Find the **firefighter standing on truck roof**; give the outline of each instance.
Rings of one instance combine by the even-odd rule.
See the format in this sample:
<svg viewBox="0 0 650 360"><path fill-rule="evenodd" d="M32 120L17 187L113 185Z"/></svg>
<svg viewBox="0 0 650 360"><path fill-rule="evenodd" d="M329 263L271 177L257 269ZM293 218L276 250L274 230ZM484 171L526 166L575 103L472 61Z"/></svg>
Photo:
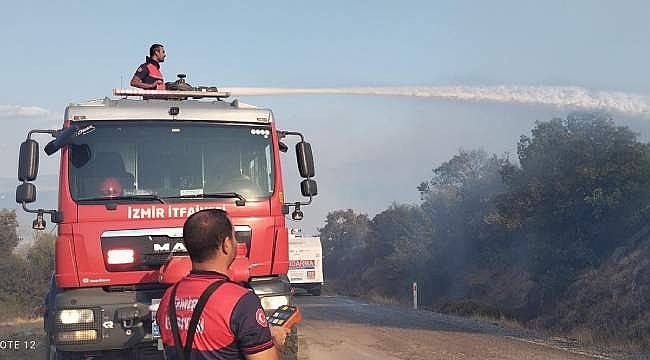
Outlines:
<svg viewBox="0 0 650 360"><path fill-rule="evenodd" d="M269 327L266 316L259 299L253 291L230 280L225 274L235 258L237 245L232 224L225 211L218 209L207 209L195 213L188 218L183 227L183 237L186 248L192 262L192 272L167 290L161 300L157 312L156 320L159 325L161 336L167 359L251 359L268 360L281 359L275 344L282 346L289 330L281 327L273 326ZM195 311L200 315L194 327L191 320Z"/></svg>
<svg viewBox="0 0 650 360"><path fill-rule="evenodd" d="M148 57L146 57L146 62L140 65L137 69L130 83L131 86L149 90L165 90L165 85L163 76L160 70L160 63L164 62L166 55L164 46L160 44L153 44L150 48Z"/></svg>

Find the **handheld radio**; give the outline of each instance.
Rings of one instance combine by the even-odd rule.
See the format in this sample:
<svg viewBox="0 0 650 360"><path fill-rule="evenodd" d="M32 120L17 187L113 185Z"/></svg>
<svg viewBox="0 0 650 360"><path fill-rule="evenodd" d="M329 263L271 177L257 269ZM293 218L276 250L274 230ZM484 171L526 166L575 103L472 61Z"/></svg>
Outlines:
<svg viewBox="0 0 650 360"><path fill-rule="evenodd" d="M295 306L287 305L283 305L270 315L267 319L269 324L275 326L280 326L289 329L294 325L300 322L301 318L301 314L299 309Z"/></svg>

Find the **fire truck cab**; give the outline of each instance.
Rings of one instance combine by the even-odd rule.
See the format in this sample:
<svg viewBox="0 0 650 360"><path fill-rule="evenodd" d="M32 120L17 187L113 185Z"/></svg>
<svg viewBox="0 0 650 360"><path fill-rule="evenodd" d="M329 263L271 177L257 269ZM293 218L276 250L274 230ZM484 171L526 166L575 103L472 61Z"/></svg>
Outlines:
<svg viewBox="0 0 650 360"><path fill-rule="evenodd" d="M225 100L229 94L216 92L116 89L113 98L71 104L66 108L63 126L60 130L32 130L21 145L16 200L25 210L36 214L34 229L45 229L44 214L59 226L55 247L55 268L46 302L47 311L44 321L51 359L111 357L140 359L163 358L155 316L158 301L167 287L188 273L191 266L182 240L182 227L188 215L206 208L225 208L233 222L239 247L237 257L231 269L231 279L247 282L256 291L267 313L293 301L288 280L288 233L284 219L293 207L292 219L302 219L301 206L308 205L317 193L311 147L298 132L277 130L272 111ZM35 180L38 172L39 144L33 137L42 133L55 137L43 148L48 155L61 151L58 209L32 209L27 206L36 200ZM284 138L295 135L299 140L295 146L299 171L302 177L301 192L309 201L285 202L280 153L289 151Z"/></svg>

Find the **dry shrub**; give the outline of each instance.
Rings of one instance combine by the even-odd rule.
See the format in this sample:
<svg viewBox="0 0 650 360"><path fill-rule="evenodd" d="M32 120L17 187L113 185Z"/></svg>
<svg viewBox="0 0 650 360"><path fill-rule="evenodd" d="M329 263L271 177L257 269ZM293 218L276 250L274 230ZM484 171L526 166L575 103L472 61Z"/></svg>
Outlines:
<svg viewBox="0 0 650 360"><path fill-rule="evenodd" d="M617 251L615 255L598 269L588 271L572 284L554 316L548 317L545 321L556 329L572 334L588 343L620 347L629 350L650 350L650 240L646 240L635 246Z"/></svg>
<svg viewBox="0 0 650 360"><path fill-rule="evenodd" d="M436 310L443 313L458 315L468 317L479 317L484 319L499 320L509 319L514 320L514 316L507 311L488 304L483 303L473 300L455 300L444 303Z"/></svg>

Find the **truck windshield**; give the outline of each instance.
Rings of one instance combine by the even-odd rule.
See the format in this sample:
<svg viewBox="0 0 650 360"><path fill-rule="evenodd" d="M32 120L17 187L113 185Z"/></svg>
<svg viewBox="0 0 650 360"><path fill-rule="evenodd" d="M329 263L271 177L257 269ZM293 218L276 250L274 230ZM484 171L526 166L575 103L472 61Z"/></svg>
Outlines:
<svg viewBox="0 0 650 360"><path fill-rule="evenodd" d="M122 201L154 201L158 199L200 198L212 194L236 193L248 200L265 200L272 194L274 187L273 156L270 126L229 125L199 122L186 123L172 122L130 122L98 121L91 123L97 128L93 133L78 138L70 146L69 165L70 191L76 201L99 201L112 199Z"/></svg>

